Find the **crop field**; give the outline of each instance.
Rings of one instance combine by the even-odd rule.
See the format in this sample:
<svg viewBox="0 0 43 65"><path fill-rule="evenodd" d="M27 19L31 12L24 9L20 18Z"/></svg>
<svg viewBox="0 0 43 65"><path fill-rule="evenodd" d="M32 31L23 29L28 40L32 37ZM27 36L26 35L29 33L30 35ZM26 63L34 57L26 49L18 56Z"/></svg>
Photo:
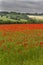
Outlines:
<svg viewBox="0 0 43 65"><path fill-rule="evenodd" d="M43 65L43 24L7 24L9 25L5 24L7 25L0 25L0 65Z"/></svg>
<svg viewBox="0 0 43 65"><path fill-rule="evenodd" d="M28 17L34 19L39 20L43 20L43 16L31 15L27 15Z"/></svg>

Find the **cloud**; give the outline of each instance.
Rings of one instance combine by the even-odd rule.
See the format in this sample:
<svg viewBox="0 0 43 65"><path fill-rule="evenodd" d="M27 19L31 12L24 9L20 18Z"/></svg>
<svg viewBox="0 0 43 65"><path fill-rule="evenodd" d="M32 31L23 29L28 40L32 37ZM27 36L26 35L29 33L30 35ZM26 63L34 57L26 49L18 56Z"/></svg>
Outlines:
<svg viewBox="0 0 43 65"><path fill-rule="evenodd" d="M1 9L1 10L12 11L13 11L26 12L43 12L43 8L42 5L43 7L43 2L40 1L42 0L8 0L10 1L6 0L2 0Z"/></svg>
<svg viewBox="0 0 43 65"><path fill-rule="evenodd" d="M2 0L0 0L0 12L1 10L2 4Z"/></svg>

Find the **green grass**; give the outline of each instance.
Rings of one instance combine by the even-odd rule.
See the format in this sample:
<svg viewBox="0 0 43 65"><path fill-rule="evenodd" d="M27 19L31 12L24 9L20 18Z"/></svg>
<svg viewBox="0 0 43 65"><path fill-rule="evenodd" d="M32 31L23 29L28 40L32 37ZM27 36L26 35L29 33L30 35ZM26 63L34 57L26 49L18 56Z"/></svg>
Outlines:
<svg viewBox="0 0 43 65"><path fill-rule="evenodd" d="M19 31L15 31L14 33L13 31L0 31L0 65L43 65L43 44L42 47L40 47L40 42L43 42L43 30L25 30L25 31L21 31L20 33ZM38 46L35 45L38 44ZM3 40L4 40L4 41ZM3 42L2 42L3 41Z"/></svg>

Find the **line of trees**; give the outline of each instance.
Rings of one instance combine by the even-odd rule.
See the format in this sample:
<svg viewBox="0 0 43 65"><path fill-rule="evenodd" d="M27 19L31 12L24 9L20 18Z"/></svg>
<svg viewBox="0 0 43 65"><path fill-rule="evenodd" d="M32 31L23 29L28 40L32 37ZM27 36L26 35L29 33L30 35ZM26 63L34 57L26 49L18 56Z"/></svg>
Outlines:
<svg viewBox="0 0 43 65"><path fill-rule="evenodd" d="M31 24L35 23L35 24L39 23L37 24L42 23L43 23L43 21L37 21L35 18L34 20L29 18L27 15L41 15L42 14L43 16L43 13L40 14L34 13L35 14L31 13L33 14L29 13L23 13L11 12L0 12L0 15L1 17L6 16L4 17L8 20L7 21L2 19L0 19L0 24L29 24L27 23ZM17 21L16 22L16 20L17 20Z"/></svg>

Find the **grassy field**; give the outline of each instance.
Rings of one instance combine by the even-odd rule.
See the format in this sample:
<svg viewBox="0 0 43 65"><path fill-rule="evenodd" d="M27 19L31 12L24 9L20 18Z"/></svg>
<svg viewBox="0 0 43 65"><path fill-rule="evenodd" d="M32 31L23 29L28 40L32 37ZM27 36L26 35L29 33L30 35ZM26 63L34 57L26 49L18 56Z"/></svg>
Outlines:
<svg viewBox="0 0 43 65"><path fill-rule="evenodd" d="M40 25L36 24L37 25L33 24L32 25L26 24L27 25L22 24L18 25L20 24L14 24L16 25L12 24L14 25L0 25L0 65L43 65L43 24Z"/></svg>

